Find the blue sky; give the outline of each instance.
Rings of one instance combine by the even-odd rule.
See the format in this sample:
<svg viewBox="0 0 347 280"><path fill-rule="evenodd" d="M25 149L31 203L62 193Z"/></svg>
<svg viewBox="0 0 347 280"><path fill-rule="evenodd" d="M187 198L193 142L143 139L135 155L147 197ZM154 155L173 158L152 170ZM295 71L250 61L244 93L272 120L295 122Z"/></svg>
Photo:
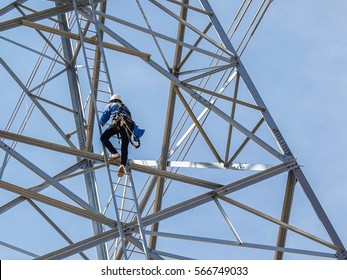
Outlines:
<svg viewBox="0 0 347 280"><path fill-rule="evenodd" d="M347 223L342 210L347 200L345 163L347 131L344 125L347 81L346 76L347 56L346 52L347 40L346 32L347 20L345 14L347 3L343 1L299 0L286 1L274 0L249 46L241 59L293 153L297 159L323 207L344 244L347 245ZM132 110L135 120L146 130L140 150L130 149L130 159L157 159L160 153L169 85L162 76L132 57L121 56L111 57L109 61L116 91L122 94L124 101ZM27 79L31 70L36 57L29 52L15 49L7 42L0 40L1 56L23 80ZM176 220L163 223L163 228L169 231L184 233L204 232L209 233L206 228L215 226L210 220L196 224L194 231L190 228L192 218L203 212L213 216L218 214L215 208L206 205L182 215ZM0 67L0 79L5 82L3 94L5 102L0 103L1 131L5 128L9 115L12 111L20 95L18 88L5 71ZM18 150L42 166L52 175L60 171L60 166L51 162L49 158L53 157L57 162L66 160L64 156L54 153L41 153L24 145L18 145ZM293 211L293 222L304 227L307 223L309 228L319 232L319 223L310 221L312 214L302 194L298 191ZM33 176L19 165L11 162L11 167L6 172L3 179L24 186L31 182L27 187L40 183L41 179ZM38 125L45 122L36 110L23 134L62 144L62 140L58 139L56 134L44 133ZM41 49L42 42L33 40L29 35L23 32L24 28L19 28L17 33L3 32L2 36L23 42L30 42L27 46ZM226 5L226 1L211 1L217 15L223 23L229 21L231 12L236 8ZM56 92L51 98L62 104L68 104L68 100L64 98L67 88L66 84L58 83L46 88L46 92ZM173 202L183 200L188 196L193 196L203 191L195 190L188 194L183 184L177 184L177 188L167 191ZM10 234L18 234L18 238L12 241L20 247L28 248L25 240L17 232L33 225L31 219L11 227ZM210 161L211 155L199 152L200 146L196 145L188 160ZM21 206L14 210L12 215L1 215L0 221L5 224L9 224L9 219L28 209ZM68 132L73 128L72 123L64 122L61 111L53 111L54 116ZM232 220L246 233L253 233L251 224L242 224L243 218L236 217ZM87 237L89 233L82 233L76 228L69 228L69 234L77 239ZM238 253L220 249L220 258L235 258ZM258 199L261 209L273 211L261 197L253 200L256 206ZM273 229L260 226L258 234L263 236L269 235ZM19 258L6 249L0 258ZM209 248L198 244L194 249L197 255ZM30 234L43 236L47 228L43 225L38 234L31 228ZM221 232L216 235L224 238L225 225L218 220ZM64 217L52 212L58 223L64 224ZM27 98L20 112L25 113L30 103ZM175 250L168 241L164 240L162 246L171 250ZM217 172L202 175L212 179L221 174ZM45 194L60 197L55 190L47 190ZM0 239L11 243L11 239L2 232ZM252 195L252 189L240 194L241 198ZM67 182L69 186L79 185L78 179ZM82 92L87 92L88 84L81 82ZM101 152L101 145L96 140L95 147L96 152ZM217 132L211 136L218 144L220 140ZM5 203L12 195L1 197L0 202ZM171 32L168 25L162 25L163 32ZM222 181L227 183L229 174L223 173ZM48 243L46 250L54 249L56 245ZM261 251L255 258L266 258L270 255L264 256ZM264 192L265 196L273 195L272 189ZM257 239L255 233L245 237ZM191 171L183 170L182 172L189 175ZM35 242L39 243L40 238L34 238ZM254 156L258 161L260 154ZM17 176L19 169L22 176ZM170 200L163 202L170 205ZM1 160L4 155L1 150ZM279 207L280 200L275 207ZM240 174L231 174L236 177ZM246 254L240 257L247 258Z"/></svg>
<svg viewBox="0 0 347 280"><path fill-rule="evenodd" d="M343 14L347 7L347 4L341 1L289 1L274 1L273 5L265 20L267 28L260 28L256 42L263 46L258 63L251 64L251 61L247 61L250 66L249 70L260 91L264 91L263 97L298 160L322 204L343 240L346 240L347 227L341 212L341 206L347 198L345 188L346 174L343 161L347 151L343 148L346 144L346 129L343 124L345 118L344 114L346 102L346 48L347 44L345 28L347 21ZM263 63L267 66L252 70ZM263 79L256 74L272 79ZM265 94L268 89L272 94ZM265 38L270 40L265 44Z"/></svg>

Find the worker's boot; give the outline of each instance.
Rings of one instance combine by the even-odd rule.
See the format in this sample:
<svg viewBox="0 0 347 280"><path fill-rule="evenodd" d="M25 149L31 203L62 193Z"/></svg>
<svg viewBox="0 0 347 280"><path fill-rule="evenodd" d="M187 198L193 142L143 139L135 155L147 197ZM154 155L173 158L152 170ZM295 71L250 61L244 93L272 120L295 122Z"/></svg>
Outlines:
<svg viewBox="0 0 347 280"><path fill-rule="evenodd" d="M120 159L120 155L117 153L115 154L111 154L111 155L108 160L111 162L115 162L119 160Z"/></svg>
<svg viewBox="0 0 347 280"><path fill-rule="evenodd" d="M124 173L125 173L125 169L124 165L120 165L118 172L118 177L123 177Z"/></svg>

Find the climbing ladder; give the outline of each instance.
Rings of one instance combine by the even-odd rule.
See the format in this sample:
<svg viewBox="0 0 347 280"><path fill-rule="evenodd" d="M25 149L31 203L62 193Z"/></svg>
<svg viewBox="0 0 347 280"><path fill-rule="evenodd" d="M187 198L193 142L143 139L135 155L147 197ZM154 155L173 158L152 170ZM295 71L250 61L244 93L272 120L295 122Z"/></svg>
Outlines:
<svg viewBox="0 0 347 280"><path fill-rule="evenodd" d="M150 258L137 198L135 187L130 168L126 168L125 176L118 178L118 163L109 163L106 150L103 146L104 159L111 191L111 196L104 211L104 215L109 205L113 202L116 216L117 226L119 230L119 236L115 241L114 251L111 255L115 258L120 258L129 259L130 255L134 252L136 248L144 255L146 259ZM86 13L76 4L76 0L73 3L80 39L80 49L83 53L84 60L90 88L89 102L93 105L89 110L94 110L100 135L102 130L99 120L99 115L104 109L114 91L113 90L105 56L102 40L103 35L99 27L100 23L96 16L96 7L93 0L89 0L90 8L90 12ZM91 38L94 43L89 43Z"/></svg>
<svg viewBox="0 0 347 280"><path fill-rule="evenodd" d="M127 167L124 177L118 177L117 181L112 182L113 188L114 186L113 192L116 203L119 206L118 211L120 223L125 226L124 228L126 255L131 255L132 253L143 254L149 259L149 252L144 232L144 227L142 221L137 198L136 189L130 167ZM124 252L124 248L119 237L114 244L114 249L111 258L120 259ZM108 201L103 213L105 213L113 200L112 195ZM111 173L117 174L117 170L111 168L117 164L109 164ZM114 179L117 176L113 176Z"/></svg>

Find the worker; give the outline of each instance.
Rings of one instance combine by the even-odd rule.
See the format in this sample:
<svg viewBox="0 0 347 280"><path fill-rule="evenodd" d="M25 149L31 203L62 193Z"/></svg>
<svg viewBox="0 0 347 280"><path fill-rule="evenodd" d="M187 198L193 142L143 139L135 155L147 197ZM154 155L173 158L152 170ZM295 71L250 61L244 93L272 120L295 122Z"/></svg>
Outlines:
<svg viewBox="0 0 347 280"><path fill-rule="evenodd" d="M118 94L113 94L110 99L109 103L106 107L100 119L100 123L103 127L110 118L112 121L111 125L102 133L100 139L103 144L111 154L109 161L114 162L120 159L120 165L118 173L119 178L123 176L125 172L125 167L127 163L128 157L128 153L129 139L134 126L129 109L123 104L121 96ZM116 134L120 136L121 142L121 154L120 156L115 147L111 144L110 138Z"/></svg>

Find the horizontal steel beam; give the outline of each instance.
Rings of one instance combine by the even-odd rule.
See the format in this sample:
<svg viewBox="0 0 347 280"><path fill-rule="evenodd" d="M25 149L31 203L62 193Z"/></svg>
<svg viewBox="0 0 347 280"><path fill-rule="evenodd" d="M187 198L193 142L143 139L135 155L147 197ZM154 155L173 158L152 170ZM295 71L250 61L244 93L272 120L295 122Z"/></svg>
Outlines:
<svg viewBox="0 0 347 280"><path fill-rule="evenodd" d="M44 31L61 36L62 37L63 37L80 41L80 36L77 34L70 32L65 31L39 24L26 20L21 20L22 25L30 27L35 29ZM142 52L124 47L105 42L102 43L102 44L104 48L110 49L116 51L140 57L145 59L149 59L151 55L147 53ZM86 37L82 38L86 43L98 46L98 41L99 40Z"/></svg>
<svg viewBox="0 0 347 280"><path fill-rule="evenodd" d="M253 164L247 163L241 163L235 162L230 164L226 167L223 163L215 162L201 162L181 161L167 161L167 167L176 168L198 168L196 169L204 168L213 169L232 170L247 171L245 170L262 171L268 169L275 165L264 164L260 163ZM149 167L159 167L159 161L155 160L128 160L132 163Z"/></svg>
<svg viewBox="0 0 347 280"><path fill-rule="evenodd" d="M14 9L15 9L18 4L22 4L28 1L29 0L18 0L16 1L15 1L9 4L0 10L0 16L1 16L9 12Z"/></svg>
<svg viewBox="0 0 347 280"><path fill-rule="evenodd" d="M110 20L129 27L139 31L143 33L146 33L156 38L159 38L164 40L175 44L176 45L184 47L190 49L191 51L195 51L228 63L234 63L234 61L227 57L222 56L204 49L190 44L180 40L178 40L164 34L150 30L141 26L128 22L116 17L97 11L96 10L96 14L102 17L106 18ZM92 18L89 14L81 12L82 15L89 20L92 20ZM104 32L108 32L105 30L111 30L103 24L101 25L100 23L100 29L106 31ZM134 49L136 48L132 48L130 49Z"/></svg>
<svg viewBox="0 0 347 280"><path fill-rule="evenodd" d="M249 212L260 217L272 222L280 226L305 237L323 245L339 252L344 252L343 248L337 246L333 244L315 236L304 231L272 217L259 211L248 206L223 195L217 195L217 197L229 203Z"/></svg>
<svg viewBox="0 0 347 280"><path fill-rule="evenodd" d="M28 190L7 182L0 180L0 188L4 189L11 192L18 194L24 197L29 198L60 209L71 213L91 220L98 221L111 227L115 227L116 221L108 218L100 214L98 214L60 201L32 191Z"/></svg>
<svg viewBox="0 0 347 280"><path fill-rule="evenodd" d="M143 226L145 227L187 211L211 201L218 194L224 195L244 188L266 179L271 176L274 176L297 167L296 162L291 161L286 163L283 163L268 170L260 172L257 174L222 187L218 188L217 190L208 192L159 211L142 218ZM93 247L99 244L99 243L108 241L119 236L118 229L113 229L98 236L89 238L77 243L67 246L66 247L48 254L37 259L62 259L77 253L81 250L85 250ZM124 225L124 227L130 232L136 231L137 229L136 221L134 221ZM273 250L280 250L278 247Z"/></svg>
<svg viewBox="0 0 347 280"><path fill-rule="evenodd" d="M33 257L38 257L38 255L23 249L16 246L14 246L10 244L6 243L2 241L0 241L0 246L3 246L15 251L19 252L26 255Z"/></svg>
<svg viewBox="0 0 347 280"><path fill-rule="evenodd" d="M309 255L336 259L336 254L315 251L290 248L281 247L251 243L244 243L240 244L239 242L230 240L219 239L202 237L187 235L170 233L164 232L160 232L146 231L146 235L154 235L160 237L169 238L199 242L202 242L214 244L218 244L237 247L259 249L264 250L279 251L298 254Z"/></svg>
<svg viewBox="0 0 347 280"><path fill-rule="evenodd" d="M54 260L63 259L91 248L95 247L110 240L115 239L119 237L119 233L118 228L114 228L105 232L80 241L62 248L36 258L38 260Z"/></svg>
<svg viewBox="0 0 347 280"><path fill-rule="evenodd" d="M7 139L16 141L32 145L51 150L85 158L91 160L102 163L104 163L104 159L103 156L89 152L77 149L72 148L57 144L37 139L0 130L0 137ZM223 185L216 183L196 178L178 174L149 167L137 164L130 162L129 166L132 170L137 171L170 179L211 189L215 189ZM118 165L117 162L113 164Z"/></svg>
<svg viewBox="0 0 347 280"><path fill-rule="evenodd" d="M63 5L61 5L51 8L20 17L19 17L6 21L0 23L0 31L3 31L11 29L18 27L22 24L20 21L25 20L33 22L45 19L56 16L60 14L71 12L74 8L73 4L72 2L68 2ZM89 0L76 0L77 4L79 7L84 6L89 6ZM107 0L94 0L94 4L95 4L106 1Z"/></svg>

